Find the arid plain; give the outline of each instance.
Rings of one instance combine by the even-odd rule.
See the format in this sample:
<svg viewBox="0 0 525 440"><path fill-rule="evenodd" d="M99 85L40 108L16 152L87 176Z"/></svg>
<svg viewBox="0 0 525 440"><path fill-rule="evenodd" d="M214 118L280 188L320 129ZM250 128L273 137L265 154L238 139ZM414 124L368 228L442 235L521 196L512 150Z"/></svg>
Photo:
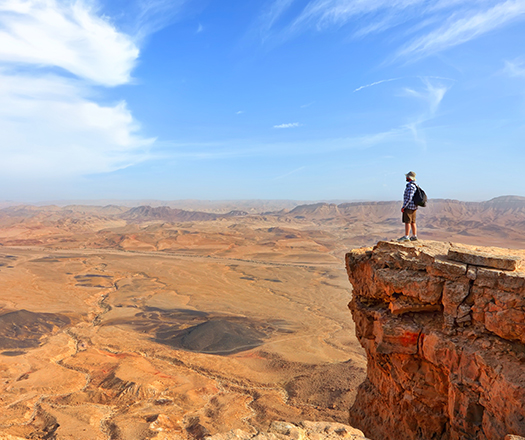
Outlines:
<svg viewBox="0 0 525 440"><path fill-rule="evenodd" d="M304 420L346 422L357 389L365 377L366 359L356 338L347 305L352 296L342 257L347 250L400 236L399 204L394 202L301 205L291 209L276 204L237 203L212 206L116 206L18 206L0 209L0 438L65 439L195 439L238 428L251 432L266 428L274 420L297 422ZM525 247L525 198L503 197L485 203L434 200L420 212L420 238L482 245L519 248Z"/></svg>

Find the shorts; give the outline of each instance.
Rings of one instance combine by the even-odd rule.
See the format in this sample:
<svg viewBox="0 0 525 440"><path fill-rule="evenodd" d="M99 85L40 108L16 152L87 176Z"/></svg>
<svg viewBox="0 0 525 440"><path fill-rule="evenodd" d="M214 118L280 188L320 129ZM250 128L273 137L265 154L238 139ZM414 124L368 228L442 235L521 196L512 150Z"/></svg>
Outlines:
<svg viewBox="0 0 525 440"><path fill-rule="evenodd" d="M416 210L407 209L406 208L402 214L402 222L405 223L416 223Z"/></svg>

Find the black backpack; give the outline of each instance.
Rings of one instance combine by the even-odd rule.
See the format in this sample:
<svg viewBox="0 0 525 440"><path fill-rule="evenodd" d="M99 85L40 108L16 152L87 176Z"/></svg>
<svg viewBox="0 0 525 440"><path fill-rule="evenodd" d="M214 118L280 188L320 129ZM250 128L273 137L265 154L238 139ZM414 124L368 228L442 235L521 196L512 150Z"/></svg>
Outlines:
<svg viewBox="0 0 525 440"><path fill-rule="evenodd" d="M427 202L427 196L423 189L421 189L416 183L416 190L413 196L412 202L413 201L415 205L422 207L425 207Z"/></svg>

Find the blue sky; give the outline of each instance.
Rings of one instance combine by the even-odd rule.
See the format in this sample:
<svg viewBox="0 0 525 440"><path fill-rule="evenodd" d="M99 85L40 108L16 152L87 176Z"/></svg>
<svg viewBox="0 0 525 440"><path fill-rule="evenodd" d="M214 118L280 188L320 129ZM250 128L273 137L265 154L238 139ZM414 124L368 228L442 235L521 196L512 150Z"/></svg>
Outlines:
<svg viewBox="0 0 525 440"><path fill-rule="evenodd" d="M508 194L525 196L525 148L525 0L90 0L0 0L0 135L2 199L31 202L66 199L286 199L309 200L400 200L406 171L415 170L429 197L481 200Z"/></svg>

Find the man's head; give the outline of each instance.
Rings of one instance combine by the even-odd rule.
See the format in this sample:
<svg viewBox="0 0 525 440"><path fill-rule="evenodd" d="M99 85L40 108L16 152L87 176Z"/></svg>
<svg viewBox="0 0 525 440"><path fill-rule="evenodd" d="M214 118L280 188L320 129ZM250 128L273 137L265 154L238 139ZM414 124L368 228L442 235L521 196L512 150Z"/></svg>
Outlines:
<svg viewBox="0 0 525 440"><path fill-rule="evenodd" d="M410 173L405 174L407 182L408 181L412 181L416 180L416 173L412 171L408 172Z"/></svg>

